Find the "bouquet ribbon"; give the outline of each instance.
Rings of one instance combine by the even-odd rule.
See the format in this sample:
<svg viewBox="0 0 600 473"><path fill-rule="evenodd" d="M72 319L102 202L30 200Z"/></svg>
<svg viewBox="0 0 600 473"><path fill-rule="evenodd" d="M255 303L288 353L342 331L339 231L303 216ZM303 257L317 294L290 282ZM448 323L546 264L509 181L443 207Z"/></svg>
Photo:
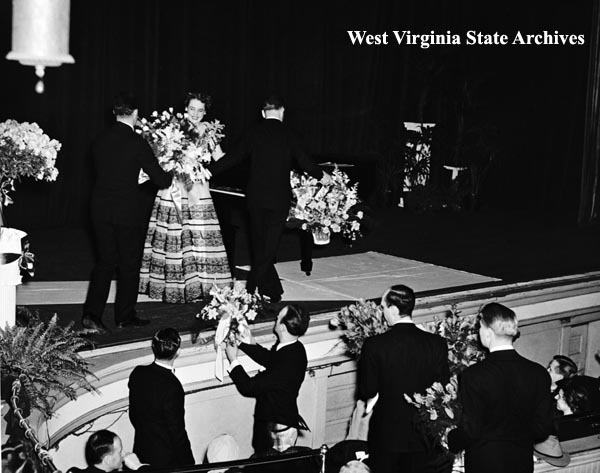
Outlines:
<svg viewBox="0 0 600 473"><path fill-rule="evenodd" d="M182 206L182 201L184 196L187 196L189 206L197 205L203 197L202 187L201 183L194 183L190 189L186 189L185 184L178 180L174 180L169 189L177 214L179 222L183 223Z"/></svg>
<svg viewBox="0 0 600 473"><path fill-rule="evenodd" d="M215 333L215 337L214 341L216 350L215 371L215 378L222 382L224 375L224 357L222 344L228 342L231 326L231 316L227 313L220 320ZM245 318L242 318L242 320L238 320L238 329L240 333L239 340L235 341L244 341L249 339L250 333L250 329Z"/></svg>

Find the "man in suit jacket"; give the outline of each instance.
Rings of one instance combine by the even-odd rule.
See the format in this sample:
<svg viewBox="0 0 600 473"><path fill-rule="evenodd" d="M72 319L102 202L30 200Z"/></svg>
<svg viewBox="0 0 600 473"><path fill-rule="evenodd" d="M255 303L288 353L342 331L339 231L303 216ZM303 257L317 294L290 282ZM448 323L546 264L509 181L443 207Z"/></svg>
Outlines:
<svg viewBox="0 0 600 473"><path fill-rule="evenodd" d="M382 298L382 305L385 318L390 328L387 332L365 339L359 360L358 397L370 406L376 401L369 427L368 442L370 454L370 465L375 473L398 472L423 472L427 457L425 441L415 427L414 420L416 409L404 399L404 395L423 392L435 382L447 382L449 375L446 340L441 337L419 329L412 321L412 313L415 303L414 292L408 286L396 285L385 292Z"/></svg>
<svg viewBox="0 0 600 473"><path fill-rule="evenodd" d="M328 175L324 174L305 152L297 138L283 123L285 109L282 101L279 97L271 96L263 104L262 114L264 119L262 123L250 131L237 149L212 165L210 169L213 174L217 174L246 159L250 161L249 175L246 193L250 224L252 259L251 269L247 289L252 293L257 287L260 294L267 297L273 302L280 302L283 291L275 266L278 247L288 214L291 200L290 171L296 166L315 177L327 179Z"/></svg>
<svg viewBox="0 0 600 473"><path fill-rule="evenodd" d="M178 354L181 340L177 331L171 327L157 331L152 340L152 350L155 356L154 363L144 366L137 366L132 372L129 379L129 416L135 431L133 450L143 462L149 463L154 467L171 467L195 464L194 459L185 426L184 389L173 372L173 363Z"/></svg>
<svg viewBox="0 0 600 473"><path fill-rule="evenodd" d="M462 421L458 428L450 432L448 438L450 449L455 452L465 449L465 466L467 472L489 472L524 473L533 471L532 449L534 443L543 441L553 432L553 401L550 389L551 379L544 367L521 356L513 349L513 340L518 334L518 325L515 313L510 309L498 303L489 303L481 310L479 335L482 343L490 352L486 359L466 369L461 375L459 382L459 396L463 409Z"/></svg>
<svg viewBox="0 0 600 473"><path fill-rule="evenodd" d="M159 187L169 187L172 176L161 169L148 143L133 130L138 117L138 107L134 97L124 94L116 97L113 109L116 119L115 124L103 133L93 144L92 152L96 178L91 201L91 216L97 252L97 261L92 273L83 310L82 324L86 328L96 332L105 332L106 328L101 321L109 291L113 274L118 268L117 290L115 302L115 321L118 327L141 326L150 322L136 316L135 307L137 300L140 268L143 251L144 230L147 224L142 218L142 196L138 184L139 173L142 168Z"/></svg>
<svg viewBox="0 0 600 473"><path fill-rule="evenodd" d="M261 454L273 447L268 425L274 423L294 429L308 429L298 411L297 399L307 366L307 356L303 344L298 340L307 330L309 323L309 314L298 305L287 305L280 310L274 328L278 341L270 350L253 343L242 343L239 347L243 352L266 369L250 378L237 359L238 347L226 345L226 353L230 363L229 374L239 391L243 396L256 398L254 418L253 446L256 454Z"/></svg>
<svg viewBox="0 0 600 473"><path fill-rule="evenodd" d="M91 435L88 439L85 446L85 457L89 467L83 470L76 468L69 469L68 473L82 472L83 473L107 473L121 470L124 464L130 470L146 469L148 466L141 463L136 454L132 453L124 453L121 438L113 432L108 430L99 430Z"/></svg>

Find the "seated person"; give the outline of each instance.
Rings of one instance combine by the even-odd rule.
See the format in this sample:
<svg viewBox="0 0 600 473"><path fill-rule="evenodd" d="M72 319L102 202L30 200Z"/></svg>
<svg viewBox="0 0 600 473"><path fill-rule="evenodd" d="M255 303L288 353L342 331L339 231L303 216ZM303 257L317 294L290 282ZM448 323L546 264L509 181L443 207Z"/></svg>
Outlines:
<svg viewBox="0 0 600 473"><path fill-rule="evenodd" d="M100 430L91 435L87 441L85 447L85 457L89 467L84 470L73 468L69 469L68 473L79 471L86 473L106 473L121 470L124 464L129 470L137 470L144 467L135 453L123 453L122 442L118 435L108 430Z"/></svg>
<svg viewBox="0 0 600 473"><path fill-rule="evenodd" d="M364 463L358 460L353 460L346 463L339 471L339 473L370 473L371 471L369 467Z"/></svg>
<svg viewBox="0 0 600 473"><path fill-rule="evenodd" d="M547 370L550 375L552 383L551 386L551 391L556 395L558 390L557 383L562 380L570 378L576 375L578 370L577 364L569 357L562 355L555 355L550 362L547 368Z"/></svg>
<svg viewBox="0 0 600 473"><path fill-rule="evenodd" d="M592 402L590 388L583 378L583 376L577 376L559 382L558 389L558 394L556 395L557 407L565 416L584 413L592 411Z"/></svg>
<svg viewBox="0 0 600 473"><path fill-rule="evenodd" d="M342 467L352 461L358 460L362 461L368 458L368 454L369 450L367 441L361 440L347 439L337 443L328 450L326 458L326 472L339 472Z"/></svg>
<svg viewBox="0 0 600 473"><path fill-rule="evenodd" d="M230 435L226 434L222 434L211 441L208 446L206 454L206 459L208 463L228 462L240 459L239 452L239 447L235 439ZM242 471L241 468L233 467L234 468L215 470L211 470L211 473L225 473L223 472L232 473Z"/></svg>
<svg viewBox="0 0 600 473"><path fill-rule="evenodd" d="M251 458L271 457L276 456L294 453L309 452L312 450L308 447L296 446L298 435L298 428L276 423L268 423L267 427L273 446L261 455L254 454ZM320 471L321 464L320 457L311 457L307 458L263 465L258 465L252 468L246 467L245 470L256 471L262 473L315 473Z"/></svg>

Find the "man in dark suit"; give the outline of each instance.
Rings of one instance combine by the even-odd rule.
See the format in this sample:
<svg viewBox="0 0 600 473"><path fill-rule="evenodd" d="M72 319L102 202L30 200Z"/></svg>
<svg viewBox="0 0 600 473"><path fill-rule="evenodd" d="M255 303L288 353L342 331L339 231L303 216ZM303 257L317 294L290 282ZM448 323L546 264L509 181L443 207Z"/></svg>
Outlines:
<svg viewBox="0 0 600 473"><path fill-rule="evenodd" d="M285 109L282 101L279 97L271 96L263 103L262 114L264 119L262 123L249 132L238 148L211 166L210 171L215 175L247 159L251 162L246 193L250 224L252 258L251 271L248 281L247 290L253 292L257 287L260 294L267 297L271 302L279 302L284 292L275 268L278 247L288 214L291 200L290 171L296 166L315 177L328 179L328 175L319 168L304 151L298 139L283 123Z"/></svg>
<svg viewBox="0 0 600 473"><path fill-rule="evenodd" d="M518 335L518 325L515 313L510 309L498 303L489 303L481 310L479 335L482 343L490 352L486 359L466 369L461 375L459 382L459 397L463 410L462 421L458 428L450 432L448 439L450 450L456 452L465 449L465 466L467 472L518 473L533 472L532 444L545 440L553 432L553 401L550 390L551 380L545 368L521 356L513 349L513 339Z"/></svg>
<svg viewBox="0 0 600 473"><path fill-rule="evenodd" d="M88 439L85 446L85 457L89 467L83 470L76 468L70 468L67 473L73 473L77 472L86 473L108 473L121 470L124 464L130 470L146 469L148 466L141 463L136 454L132 453L124 453L121 438L113 432L108 430L99 430L91 435Z"/></svg>
<svg viewBox="0 0 600 473"><path fill-rule="evenodd" d="M143 196L138 185L139 172L142 168L159 187L169 187L172 176L161 169L148 143L133 130L138 117L138 109L135 99L129 95L123 94L116 97L113 109L116 119L115 124L98 137L91 148L96 176L91 203L91 216L97 252L97 261L93 270L83 311L82 323L85 328L97 332L105 332L106 328L101 321L109 291L113 274L118 268L117 290L115 302L115 321L118 327L141 326L150 322L136 316L135 307L137 301L140 267L143 250L144 230L147 224L143 219L142 202Z"/></svg>
<svg viewBox="0 0 600 473"><path fill-rule="evenodd" d="M267 451L273 446L269 431L269 425L274 423L279 424L281 429L308 429L299 413L297 405L297 397L304 378L307 365L307 356L303 344L298 340L307 330L309 323L309 314L298 305L286 305L279 312L274 328L278 341L270 350L253 343L242 343L239 347L246 355L267 369L250 378L237 359L238 347L229 345L225 346L227 357L230 362L229 374L242 396L257 398L254 416L253 447L256 453L260 455Z"/></svg>
<svg viewBox="0 0 600 473"><path fill-rule="evenodd" d="M144 366L137 366L132 372L129 379L129 416L135 431L133 451L139 456L140 460L155 467L171 467L195 464L185 425L184 392L182 385L173 372L173 364L179 350L181 340L177 331L171 327L157 331L152 340L152 350L155 356L154 363Z"/></svg>
<svg viewBox="0 0 600 473"><path fill-rule="evenodd" d="M399 472L422 472L427 460L426 446L422 435L416 430L414 420L416 408L404 400L404 394L422 393L436 381L444 383L449 379L449 371L446 340L441 337L419 329L412 321L412 313L415 303L414 292L408 286L398 285L390 288L382 297L382 305L385 318L390 328L387 332L366 339L361 352L358 369L358 398L367 402L367 410L375 403L369 428L368 440L371 468L376 473Z"/></svg>

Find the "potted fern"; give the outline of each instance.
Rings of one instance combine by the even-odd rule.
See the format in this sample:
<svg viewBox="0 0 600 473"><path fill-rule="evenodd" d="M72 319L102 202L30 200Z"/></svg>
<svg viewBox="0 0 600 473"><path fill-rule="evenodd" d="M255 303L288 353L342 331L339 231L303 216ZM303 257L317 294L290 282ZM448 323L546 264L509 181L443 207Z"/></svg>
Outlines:
<svg viewBox="0 0 600 473"><path fill-rule="evenodd" d="M94 376L89 369L89 362L79 355L78 351L90 344L72 329L72 323L65 327L59 325L57 314L47 323L41 321L37 314L21 307L17 312L17 323L13 326L0 327L0 367L2 391L2 400L9 403L10 409L6 417L7 423L7 434L10 444L19 443L31 429L24 419L37 410L46 419L52 417L56 400L63 396L72 400L76 399L79 389L95 391L88 378ZM30 435L26 435L33 441Z"/></svg>

